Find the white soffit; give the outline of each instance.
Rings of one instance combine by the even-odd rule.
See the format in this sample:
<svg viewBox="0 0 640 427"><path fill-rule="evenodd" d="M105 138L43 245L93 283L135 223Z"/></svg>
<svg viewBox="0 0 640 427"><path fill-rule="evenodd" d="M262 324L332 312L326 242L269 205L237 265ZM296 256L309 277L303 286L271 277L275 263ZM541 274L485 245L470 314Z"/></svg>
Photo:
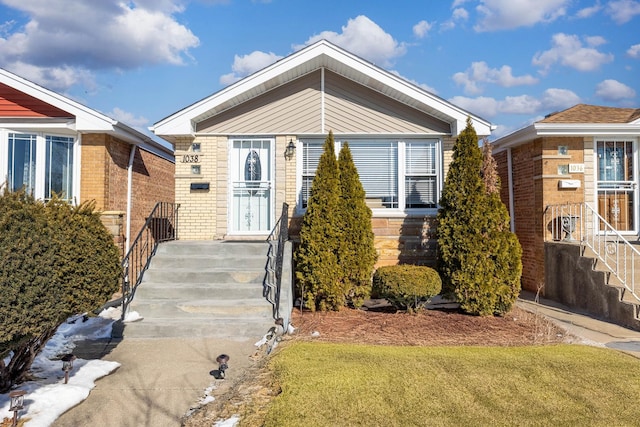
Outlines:
<svg viewBox="0 0 640 427"><path fill-rule="evenodd" d="M490 123L430 93L407 81L324 40L322 40L278 61L270 66L247 77L210 96L199 101L156 123L151 129L158 135L193 135L193 124L247 101L272 89L323 67L351 80L368 87L396 100L451 124L454 134L462 130L466 124L467 117L471 117L474 127L479 135L490 135L492 127Z"/></svg>
<svg viewBox="0 0 640 427"><path fill-rule="evenodd" d="M510 147L514 147L532 140L537 137L550 136L611 136L640 137L640 121L636 121L631 123L535 123L498 139L494 141L495 153Z"/></svg>

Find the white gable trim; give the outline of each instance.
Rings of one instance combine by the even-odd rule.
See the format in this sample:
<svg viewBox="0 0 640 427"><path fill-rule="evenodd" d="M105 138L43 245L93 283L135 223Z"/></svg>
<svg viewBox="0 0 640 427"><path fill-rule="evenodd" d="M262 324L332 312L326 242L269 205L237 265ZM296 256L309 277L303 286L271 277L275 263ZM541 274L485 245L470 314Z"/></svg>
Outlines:
<svg viewBox="0 0 640 427"><path fill-rule="evenodd" d="M158 122L150 128L156 135L174 136L181 135L194 135L194 124L211 116L211 111L218 106L227 103L234 106L309 72L319 69L328 68L343 75L348 72L353 77L360 76L379 83L385 90L386 95L412 106L451 124L453 135L457 135L466 125L467 117L470 117L478 135L489 135L494 127L488 122L444 100L395 75L340 48L323 39L267 67L212 95L197 102Z"/></svg>

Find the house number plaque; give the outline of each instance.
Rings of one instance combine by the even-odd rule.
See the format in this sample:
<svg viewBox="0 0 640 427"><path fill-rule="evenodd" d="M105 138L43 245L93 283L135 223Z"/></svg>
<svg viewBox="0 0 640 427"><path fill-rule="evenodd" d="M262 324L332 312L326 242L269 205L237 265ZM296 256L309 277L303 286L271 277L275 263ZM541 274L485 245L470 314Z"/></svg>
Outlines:
<svg viewBox="0 0 640 427"><path fill-rule="evenodd" d="M200 156L197 154L185 154L187 155L182 155L181 163L199 163L200 161Z"/></svg>

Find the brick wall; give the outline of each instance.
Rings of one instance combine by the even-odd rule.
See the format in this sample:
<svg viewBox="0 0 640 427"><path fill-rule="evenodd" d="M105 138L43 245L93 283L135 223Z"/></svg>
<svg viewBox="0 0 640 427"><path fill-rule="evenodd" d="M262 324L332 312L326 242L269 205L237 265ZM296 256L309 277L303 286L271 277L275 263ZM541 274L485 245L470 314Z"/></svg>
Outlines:
<svg viewBox="0 0 640 427"><path fill-rule="evenodd" d="M128 167L131 145L105 134L90 134L82 136L81 173L81 202L87 200L95 200L97 210L108 211L124 215L127 209ZM132 178L131 239L135 238L157 201L173 202L175 191L174 180L175 168L173 163L147 151L136 148L134 159ZM122 227L122 236L115 238L124 242L125 227ZM122 219L126 225L126 216Z"/></svg>
<svg viewBox="0 0 640 427"><path fill-rule="evenodd" d="M585 141L579 137L547 137L536 139L511 149L513 176L513 195L515 230L523 250L523 265L522 288L535 292L544 285L544 237L548 230L544 215L546 206L555 204L578 203L584 201L584 174L560 174L559 166L567 166L571 163L585 163ZM504 203L509 206L507 159L507 151L503 151L495 155L501 180L501 197ZM580 189L559 189L559 181L563 179L573 179L581 181ZM564 146L568 148L567 154L560 153L558 146Z"/></svg>

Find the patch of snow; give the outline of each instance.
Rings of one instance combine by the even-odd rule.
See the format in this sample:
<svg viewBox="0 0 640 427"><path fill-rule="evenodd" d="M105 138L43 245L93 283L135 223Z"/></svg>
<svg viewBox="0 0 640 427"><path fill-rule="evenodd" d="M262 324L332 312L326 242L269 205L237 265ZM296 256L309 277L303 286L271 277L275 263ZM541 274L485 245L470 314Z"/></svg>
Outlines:
<svg viewBox="0 0 640 427"><path fill-rule="evenodd" d="M69 319L59 327L54 335L47 343L32 365L31 371L36 380L26 382L19 385L15 388L26 391L24 402L25 408L19 412L19 417L29 420L25 423L25 427L46 427L50 425L62 414L84 400L95 386L96 380L111 373L120 366L119 362L96 360L75 359L72 371L69 374L68 384L64 384L64 373L62 369L62 363L59 359L63 354L71 353L75 346L75 341L90 339L110 338L113 321L109 316L103 316L104 311L97 317L75 316ZM13 413L9 411L10 399L8 394L0 394L0 413L9 418ZM11 354L4 362L10 361Z"/></svg>
<svg viewBox="0 0 640 427"><path fill-rule="evenodd" d="M226 420L222 420L216 421L216 423L212 426L215 427L232 427L236 426L239 421L240 420L238 416L235 415L230 418Z"/></svg>
<svg viewBox="0 0 640 427"><path fill-rule="evenodd" d="M143 318L138 312L134 311L129 311L125 317L124 322L127 323L139 321L144 319Z"/></svg>
<svg viewBox="0 0 640 427"><path fill-rule="evenodd" d="M259 348L260 347L267 343L268 339L269 338L267 338L269 334L265 334L262 339L261 339L254 344L255 346Z"/></svg>

